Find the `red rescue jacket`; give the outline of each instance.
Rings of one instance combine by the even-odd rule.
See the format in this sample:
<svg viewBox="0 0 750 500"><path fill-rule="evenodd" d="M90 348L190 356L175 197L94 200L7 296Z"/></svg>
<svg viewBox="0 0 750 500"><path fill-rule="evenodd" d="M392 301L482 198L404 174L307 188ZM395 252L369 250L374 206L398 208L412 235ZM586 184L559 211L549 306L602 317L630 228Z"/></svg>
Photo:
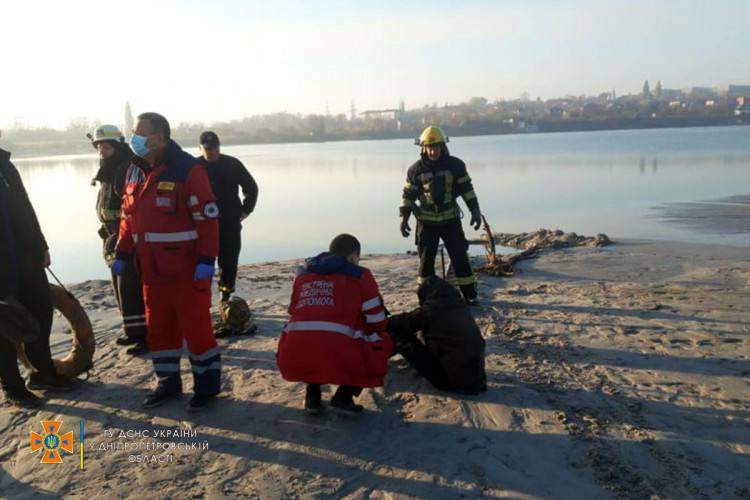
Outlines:
<svg viewBox="0 0 750 500"><path fill-rule="evenodd" d="M127 170L123 199L122 216L117 247L118 259L134 255L143 283L152 284L192 280L197 263L213 264L218 252L218 226L217 219L219 212L206 172L196 159L182 150L174 141L170 141L162 158L151 168L143 162L134 161Z"/></svg>
<svg viewBox="0 0 750 500"><path fill-rule="evenodd" d="M288 381L368 387L382 386L387 369L387 360L393 349L392 341L385 331L387 322L385 310L375 279L369 270L349 263L340 257L325 253L308 261L305 267L295 280L289 308L290 318L281 335L277 353L277 363L283 377Z"/></svg>

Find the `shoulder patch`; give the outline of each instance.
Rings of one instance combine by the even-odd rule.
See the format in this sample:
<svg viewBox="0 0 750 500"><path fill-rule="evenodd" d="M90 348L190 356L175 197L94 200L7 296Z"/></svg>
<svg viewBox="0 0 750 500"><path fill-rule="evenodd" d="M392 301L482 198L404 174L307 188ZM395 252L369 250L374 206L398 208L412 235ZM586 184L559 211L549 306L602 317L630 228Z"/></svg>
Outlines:
<svg viewBox="0 0 750 500"><path fill-rule="evenodd" d="M203 213L206 218L213 219L217 218L219 215L219 210L218 205L214 202L208 202L204 207Z"/></svg>

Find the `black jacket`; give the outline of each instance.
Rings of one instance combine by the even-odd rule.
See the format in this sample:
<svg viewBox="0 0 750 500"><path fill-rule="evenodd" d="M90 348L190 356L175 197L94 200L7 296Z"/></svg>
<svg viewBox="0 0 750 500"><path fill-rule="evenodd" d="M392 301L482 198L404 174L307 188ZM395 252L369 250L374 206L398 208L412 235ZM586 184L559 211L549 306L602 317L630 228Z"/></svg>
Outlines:
<svg viewBox="0 0 750 500"><path fill-rule="evenodd" d="M134 155L129 146L123 143L115 143L115 153L111 158L100 160L100 167L94 179L100 183L96 206L97 216L102 224L108 227L115 226L115 233L119 224L123 191L127 170Z"/></svg>
<svg viewBox="0 0 750 500"><path fill-rule="evenodd" d="M470 177L467 172L466 166L462 160L449 155L447 149L437 162L433 162L424 155L408 169L406 183L403 191L400 212L401 217L408 217L412 212L423 223L444 223L460 218L460 210L456 202L458 196L462 197L470 211L478 210L479 205Z"/></svg>
<svg viewBox="0 0 750 500"><path fill-rule="evenodd" d="M127 171L135 155L126 143L114 142L115 152L111 158L100 160L100 167L93 180L100 183L96 206L97 217L102 224L98 232L99 236L104 240L103 251L105 262L110 265L115 257L115 249L119 232L119 227L121 212L122 199Z"/></svg>
<svg viewBox="0 0 750 500"><path fill-rule="evenodd" d="M410 312L394 315L389 318L388 331L392 333L398 347L402 338L407 340L417 332L422 332L423 341L442 371L439 377L434 377L433 383L440 381L437 388L473 394L486 390L485 357L485 343L469 309L458 290L445 281L435 276L430 276L419 288L420 307Z"/></svg>
<svg viewBox="0 0 750 500"><path fill-rule="evenodd" d="M43 267L44 254L49 249L40 227L37 217L28 197L21 178L17 170L10 160L10 153L0 149L0 298L16 293L30 270L37 270Z"/></svg>
<svg viewBox="0 0 750 500"><path fill-rule="evenodd" d="M205 167L213 192L216 197L220 212L220 223L224 225L238 223L243 213L248 214L252 213L257 202L258 194L258 187L252 176L241 162L233 157L221 154L216 162L210 163L203 158L199 158L200 163ZM241 187L245 199L241 202L238 192Z"/></svg>

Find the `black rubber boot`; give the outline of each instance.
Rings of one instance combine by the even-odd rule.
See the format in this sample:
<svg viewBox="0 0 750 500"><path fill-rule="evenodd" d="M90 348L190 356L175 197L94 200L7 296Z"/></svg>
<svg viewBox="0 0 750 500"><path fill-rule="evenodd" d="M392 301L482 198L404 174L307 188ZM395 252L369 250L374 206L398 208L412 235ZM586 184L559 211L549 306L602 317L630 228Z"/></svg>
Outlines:
<svg viewBox="0 0 750 500"><path fill-rule="evenodd" d="M145 342L141 342L137 342L126 350L126 354L133 356L138 356L148 354L150 351Z"/></svg>
<svg viewBox="0 0 750 500"><path fill-rule="evenodd" d="M478 305L478 302L476 286L475 284L471 285L463 285L459 287L464 298L467 304L471 306Z"/></svg>
<svg viewBox="0 0 750 500"><path fill-rule="evenodd" d="M354 403L353 399L354 395L358 395L361 391L361 389L347 386L339 386L330 403L332 408L351 414L359 414L364 410L364 406Z"/></svg>
<svg viewBox="0 0 750 500"><path fill-rule="evenodd" d="M16 407L21 408L33 409L42 407L44 403L43 400L27 389L22 386L15 389L5 389L6 401Z"/></svg>
<svg viewBox="0 0 750 500"><path fill-rule="evenodd" d="M59 375L48 375L37 372L33 372L29 377L29 379L26 385L29 390L46 390L63 392L71 390L74 388L74 381L66 377Z"/></svg>
<svg viewBox="0 0 750 500"><path fill-rule="evenodd" d="M313 414L319 414L322 408L321 403L321 386L317 384L308 384L306 388L306 394L304 403L304 407L307 412Z"/></svg>
<svg viewBox="0 0 750 500"><path fill-rule="evenodd" d="M153 408L161 405L173 399L177 399L182 395L181 391L177 391L169 390L165 385L159 384L155 390L146 397L142 405L143 409Z"/></svg>
<svg viewBox="0 0 750 500"><path fill-rule="evenodd" d="M217 395L194 394L190 400L187 407L187 411L193 413L201 412L211 405L211 404L215 399Z"/></svg>

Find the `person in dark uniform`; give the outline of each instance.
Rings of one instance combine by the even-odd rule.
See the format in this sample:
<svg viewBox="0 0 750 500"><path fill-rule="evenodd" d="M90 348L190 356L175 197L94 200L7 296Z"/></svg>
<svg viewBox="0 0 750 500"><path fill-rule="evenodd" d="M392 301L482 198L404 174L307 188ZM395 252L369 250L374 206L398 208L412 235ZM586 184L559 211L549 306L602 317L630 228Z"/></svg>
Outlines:
<svg viewBox="0 0 750 500"><path fill-rule="evenodd" d="M226 302L235 290L238 262L241 246L241 222L251 214L256 206L258 195L258 186L250 173L238 159L221 153L219 136L211 131L204 131L199 138L201 155L200 162L205 168L218 203L220 216L219 225L219 254L218 258L219 280L218 285L222 301ZM241 187L244 198L241 202L238 194Z"/></svg>
<svg viewBox="0 0 750 500"><path fill-rule="evenodd" d="M92 183L100 182L96 207L97 215L101 224L99 234L103 241L103 251L106 264L111 267L114 260L121 216L121 205L126 173L134 154L125 141L125 137L115 125L102 125L96 129L91 139L100 156L100 167ZM124 335L116 340L117 345L130 346L126 352L131 355L141 355L149 352L146 342L146 321L141 279L132 262L127 262L122 274L118 276L112 271L112 285L123 319Z"/></svg>
<svg viewBox="0 0 750 500"><path fill-rule="evenodd" d="M479 229L482 220L478 201L464 162L450 154L446 145L448 139L440 128L432 126L424 130L417 142L421 149L421 158L408 169L400 210L401 222L400 229L404 238L410 235L409 217L413 213L417 220L416 239L420 260L418 281L420 285L429 277L435 275L434 264L441 238L450 257L459 287L467 303L471 305L477 304L476 280L468 259L468 243L464 234L461 221L461 211L456 201L457 197L461 196L469 209L471 216L470 223L475 230Z"/></svg>
<svg viewBox="0 0 750 500"><path fill-rule="evenodd" d="M71 381L57 374L51 357L50 342L53 308L45 267L50 265L48 247L18 171L10 160L10 153L0 149L0 301L20 304L36 321L36 340L24 343L25 353L34 368L25 387L18 368L16 343L0 334L0 382L7 398L11 403L21 406L35 406L40 404L39 398L28 390L65 390L71 388Z"/></svg>

